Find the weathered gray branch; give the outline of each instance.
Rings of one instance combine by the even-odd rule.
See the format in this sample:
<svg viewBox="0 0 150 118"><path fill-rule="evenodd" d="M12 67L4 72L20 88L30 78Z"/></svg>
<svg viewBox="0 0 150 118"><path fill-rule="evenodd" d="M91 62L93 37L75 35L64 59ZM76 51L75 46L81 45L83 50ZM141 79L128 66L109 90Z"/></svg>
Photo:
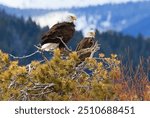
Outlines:
<svg viewBox="0 0 150 118"><path fill-rule="evenodd" d="M17 59L23 59L28 58L40 52L39 51L39 50L36 51L28 55L20 57L15 56L11 54L9 54L12 58Z"/></svg>

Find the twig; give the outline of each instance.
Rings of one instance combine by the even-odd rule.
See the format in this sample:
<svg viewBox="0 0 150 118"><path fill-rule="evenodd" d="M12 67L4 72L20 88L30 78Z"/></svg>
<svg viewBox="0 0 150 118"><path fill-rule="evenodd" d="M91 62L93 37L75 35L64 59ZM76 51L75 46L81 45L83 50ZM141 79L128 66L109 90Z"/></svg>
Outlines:
<svg viewBox="0 0 150 118"><path fill-rule="evenodd" d="M39 50L36 51L28 55L20 57L15 56L11 54L9 54L12 58L17 59L23 59L28 58L36 54L37 53L39 53Z"/></svg>
<svg viewBox="0 0 150 118"><path fill-rule="evenodd" d="M95 52L99 50L99 46L97 41L96 41L94 46L92 48L93 52L92 50L90 57L92 58L93 57Z"/></svg>
<svg viewBox="0 0 150 118"><path fill-rule="evenodd" d="M33 68L32 67L31 63L27 65L26 68L26 69L28 72L29 74L31 72Z"/></svg>
<svg viewBox="0 0 150 118"><path fill-rule="evenodd" d="M30 89L27 90L31 90L42 89L46 90L48 88L55 86L55 84L54 83L46 84L42 84L36 83L35 86L34 86Z"/></svg>
<svg viewBox="0 0 150 118"><path fill-rule="evenodd" d="M91 52L91 56L90 54L91 57L98 49L99 51L99 46L97 42L95 42L95 43L92 47L88 48L82 49L76 52L80 55L78 56L85 54L89 52Z"/></svg>
<svg viewBox="0 0 150 118"><path fill-rule="evenodd" d="M38 49L36 51L28 55L24 56L20 56L20 58L18 55L18 57L11 54L9 54L12 58L17 59L23 59L28 58L38 53L42 53L44 51L42 50L41 49L41 48L35 45L34 46Z"/></svg>
<svg viewBox="0 0 150 118"><path fill-rule="evenodd" d="M48 60L46 56L45 56L43 52L45 50L41 50L41 48L35 45L34 45L38 50L39 54L40 52L41 54L44 59L44 60L48 62Z"/></svg>
<svg viewBox="0 0 150 118"><path fill-rule="evenodd" d="M27 92L27 88L24 90L19 91L21 92L21 95L17 98L23 98L21 100L25 101L29 101L30 100L29 96Z"/></svg>
<svg viewBox="0 0 150 118"><path fill-rule="evenodd" d="M35 94L31 94L29 95L33 97L34 95L34 97L39 96L45 95L52 92L53 91L45 91L47 92L43 92Z"/></svg>
<svg viewBox="0 0 150 118"><path fill-rule="evenodd" d="M43 59L44 57L45 63L46 61L50 69L49 61L46 56L45 56L43 52L45 50L41 50L41 48L35 45L34 45L38 50L38 52L42 55Z"/></svg>
<svg viewBox="0 0 150 118"><path fill-rule="evenodd" d="M17 77L13 77L15 76L12 77L13 81L9 84L8 89L12 87L15 83L17 79Z"/></svg>
<svg viewBox="0 0 150 118"><path fill-rule="evenodd" d="M64 45L69 52L72 52L72 50L70 50L68 46L66 44L62 39L64 38L61 37L57 37Z"/></svg>
<svg viewBox="0 0 150 118"><path fill-rule="evenodd" d="M76 73L72 75L71 76L71 77L73 80L78 78L81 74L81 73L85 72L82 70L84 69L86 64L84 63L86 62L82 62L82 63L78 65L75 69L76 69ZM72 73L71 72L71 74L72 74Z"/></svg>
<svg viewBox="0 0 150 118"><path fill-rule="evenodd" d="M40 53L42 49L39 47L35 45L33 46L36 47L39 51Z"/></svg>
<svg viewBox="0 0 150 118"><path fill-rule="evenodd" d="M27 71L28 71L29 74L33 69L36 69L36 66L42 63L43 62L45 62L45 59L42 60L38 62L40 63L35 66L32 65L32 63L29 63L29 64L25 66Z"/></svg>

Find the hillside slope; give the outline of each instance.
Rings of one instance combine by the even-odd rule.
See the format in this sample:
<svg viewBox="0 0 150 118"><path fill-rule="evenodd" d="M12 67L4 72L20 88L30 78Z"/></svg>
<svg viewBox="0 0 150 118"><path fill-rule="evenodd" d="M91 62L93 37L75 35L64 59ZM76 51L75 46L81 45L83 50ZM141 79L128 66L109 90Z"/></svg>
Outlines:
<svg viewBox="0 0 150 118"><path fill-rule="evenodd" d="M43 29L38 26L30 19L29 18L26 22L23 18L17 18L17 17L6 14L4 11L0 11L0 36L1 38L0 49L4 51L5 52L10 53L17 56L21 56L29 54L35 51L37 49L33 46L35 45L39 43L40 43L40 38L43 33L47 31L48 31L48 26ZM108 57L111 53L115 53L126 58L124 59L127 60L128 56L126 56L126 54L130 55L130 57L136 65L139 61L139 57L142 56L146 58L150 55L150 39L144 40L146 39L139 35L137 38L120 33L112 31L102 32L104 33L100 33L97 30L96 35L96 41L97 39L100 45L100 49L98 53L96 54L103 52ZM73 50L74 50L77 44L82 38L83 37L81 32L76 32L74 35L73 39L69 42L68 46ZM26 60L21 60L21 64L26 64L31 62L31 60L36 60L40 58L38 55L33 56L35 57L24 59Z"/></svg>
<svg viewBox="0 0 150 118"><path fill-rule="evenodd" d="M92 27L92 28L96 28L102 31L110 30L121 31L127 34L131 35L136 36L140 33L146 36L150 36L150 31L149 27L145 27L142 21L146 22L150 22L149 21L148 17L150 17L150 1L146 1L144 2L134 2L136 3L129 2L125 4L109 4L94 6L82 7L67 9L58 9L54 10L48 9L22 9L12 8L5 6L0 5L0 9L4 9L8 14L11 14L16 16L19 17L23 16L26 20L29 16L35 21L42 26L42 27L47 25L51 26L54 21L56 21L58 15L61 15L63 18L63 14L66 13L70 12L76 14L78 18L77 26L77 30L80 30L85 31ZM137 31L137 26L135 25L140 25L140 29L139 27Z"/></svg>

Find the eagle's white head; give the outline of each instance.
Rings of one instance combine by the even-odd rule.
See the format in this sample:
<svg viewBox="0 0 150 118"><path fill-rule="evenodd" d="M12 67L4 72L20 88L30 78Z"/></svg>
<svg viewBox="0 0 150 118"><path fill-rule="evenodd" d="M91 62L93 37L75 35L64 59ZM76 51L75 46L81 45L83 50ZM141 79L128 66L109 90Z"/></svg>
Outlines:
<svg viewBox="0 0 150 118"><path fill-rule="evenodd" d="M95 38L95 33L96 35L95 30L91 30L88 32L87 33L85 36L86 37Z"/></svg>
<svg viewBox="0 0 150 118"><path fill-rule="evenodd" d="M74 23L77 19L77 17L73 14L68 14L66 17L65 21L70 23Z"/></svg>

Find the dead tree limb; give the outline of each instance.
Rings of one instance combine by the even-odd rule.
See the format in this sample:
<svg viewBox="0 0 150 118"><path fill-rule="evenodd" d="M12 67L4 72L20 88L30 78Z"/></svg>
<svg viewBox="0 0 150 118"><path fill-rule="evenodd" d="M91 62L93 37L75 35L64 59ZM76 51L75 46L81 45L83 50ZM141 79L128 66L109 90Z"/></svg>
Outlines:
<svg viewBox="0 0 150 118"><path fill-rule="evenodd" d="M68 46L66 44L62 39L64 38L62 37L57 37L64 45L69 52L72 52L72 50L70 50Z"/></svg>
<svg viewBox="0 0 150 118"><path fill-rule="evenodd" d="M28 58L40 52L39 51L39 50L36 51L28 55L20 57L15 56L11 54L8 55L15 59L23 59Z"/></svg>

